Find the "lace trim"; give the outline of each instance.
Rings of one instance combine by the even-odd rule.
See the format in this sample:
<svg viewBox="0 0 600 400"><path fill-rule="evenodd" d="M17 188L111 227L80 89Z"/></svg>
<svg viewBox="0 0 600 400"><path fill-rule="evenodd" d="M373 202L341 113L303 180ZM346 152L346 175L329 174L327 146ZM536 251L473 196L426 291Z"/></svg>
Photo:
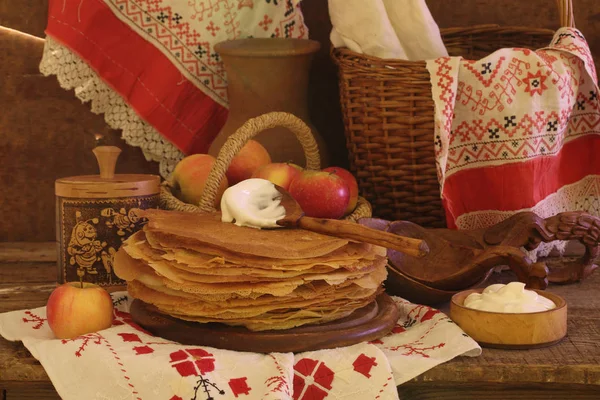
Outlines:
<svg viewBox="0 0 600 400"><path fill-rule="evenodd" d="M55 75L61 87L67 90L75 89L75 96L84 103L91 102L91 111L97 114L104 114L105 121L111 128L121 130L123 138L128 145L141 148L146 160L159 162L160 175L167 178L173 170L178 162L183 158L183 153L163 137L150 125L141 119L119 94L114 91L81 59L74 53L51 38L47 36L40 66L40 72L46 76Z"/></svg>
<svg viewBox="0 0 600 400"><path fill-rule="evenodd" d="M502 211L490 210L473 212L461 215L457 218L456 222L459 229L477 229L490 226L500 222L514 214L523 211L531 211L543 218L547 218L562 212L573 211L583 211L595 216L600 216L600 175L589 175L581 180L572 184L564 186L554 193L550 195L531 208L512 211ZM563 241L555 241L550 243L541 243L539 247L535 250L528 252L529 256L534 260L538 257L542 257L546 256L555 248L563 255L567 242Z"/></svg>

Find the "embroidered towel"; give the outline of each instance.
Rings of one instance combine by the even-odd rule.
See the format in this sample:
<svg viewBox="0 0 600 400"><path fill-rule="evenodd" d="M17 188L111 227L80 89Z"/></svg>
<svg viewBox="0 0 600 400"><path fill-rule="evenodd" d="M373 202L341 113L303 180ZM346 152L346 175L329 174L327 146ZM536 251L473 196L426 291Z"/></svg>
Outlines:
<svg viewBox="0 0 600 400"><path fill-rule="evenodd" d="M412 304L399 298L394 298L400 309L400 318L392 333L380 340L347 347L294 354L290 353L259 354L229 351L206 347L182 345L153 336L133 323L128 312L130 299L126 292L112 293L116 311L112 328L67 340L55 339L47 324L45 307L0 314L0 335L9 340L20 340L45 369L59 394L65 400L98 399L157 399L172 400L195 399L299 400L346 399L398 399L397 386L440 364L458 356L478 356L482 349L444 314L430 307Z"/></svg>
<svg viewBox="0 0 600 400"><path fill-rule="evenodd" d="M560 212L581 210L600 216L600 107L595 66L585 39L575 28L560 28L547 48L534 51L523 49L502 49L478 61L446 57L428 61L427 68L430 73L435 110L435 148L438 173L448 226L463 229L475 229L490 226L519 211L531 210L545 219Z"/></svg>
<svg viewBox="0 0 600 400"><path fill-rule="evenodd" d="M227 118L227 80L222 61L213 46L222 41L251 37L309 38L297 0L50 0L45 50L39 70L46 75L56 75L62 87L68 90L75 89L76 96L82 100L91 102L93 112L105 114L106 122L113 128L122 130L124 139L129 145L141 147L147 159L160 161L161 175L166 177L184 154L206 152Z"/></svg>

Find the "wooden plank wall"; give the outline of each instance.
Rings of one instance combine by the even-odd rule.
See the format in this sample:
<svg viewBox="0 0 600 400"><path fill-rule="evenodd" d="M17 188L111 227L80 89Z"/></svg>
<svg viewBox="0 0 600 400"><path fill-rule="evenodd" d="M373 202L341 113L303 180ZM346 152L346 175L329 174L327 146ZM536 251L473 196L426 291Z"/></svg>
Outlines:
<svg viewBox="0 0 600 400"><path fill-rule="evenodd" d="M54 239L54 182L56 178L74 175L96 173L95 161L90 151L93 146L93 133L100 132L106 134L110 142L124 148L119 164L119 172L138 172L157 173L157 165L145 160L139 149L126 146L119 138L119 133L108 129L102 117L90 113L88 105L83 105L70 93L60 88L55 78L45 78L37 71L42 49L42 43L19 34L0 31L0 163L0 241L45 241ZM327 141L331 152L332 164L346 166L347 160L338 95L336 70L329 58L329 36L330 26L326 0L303 0L303 8L312 38L322 42L322 48L314 61L309 89L311 116L314 124ZM558 27L558 15L554 0L531 0L527 1L505 0L426 0L440 28L490 23L553 28ZM47 0L0 0L0 25L41 37L46 23ZM600 56L600 0L574 0L576 24L588 39L594 53Z"/></svg>

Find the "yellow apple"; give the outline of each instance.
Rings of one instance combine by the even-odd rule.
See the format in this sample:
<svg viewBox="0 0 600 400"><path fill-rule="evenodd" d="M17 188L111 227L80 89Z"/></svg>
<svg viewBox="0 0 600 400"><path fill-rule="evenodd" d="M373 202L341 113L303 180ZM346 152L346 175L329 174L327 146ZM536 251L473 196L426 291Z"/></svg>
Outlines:
<svg viewBox="0 0 600 400"><path fill-rule="evenodd" d="M195 154L186 157L177 164L173 173L172 178L174 189L174 195L184 202L197 205L203 193L208 176L216 160L213 156L206 154ZM218 208L223 193L228 186L228 180L224 176L217 190L214 206Z"/></svg>
<svg viewBox="0 0 600 400"><path fill-rule="evenodd" d="M112 324L113 318L113 305L112 300L108 292L99 286L91 283L69 282L57 287L51 294L47 303L47 317L49 326L56 337L62 339L68 339L109 328Z"/></svg>
<svg viewBox="0 0 600 400"><path fill-rule="evenodd" d="M265 179L287 190L288 190L291 183L296 177L302 173L303 168L293 163L272 163L263 166L256 171L252 176L252 178L258 178Z"/></svg>

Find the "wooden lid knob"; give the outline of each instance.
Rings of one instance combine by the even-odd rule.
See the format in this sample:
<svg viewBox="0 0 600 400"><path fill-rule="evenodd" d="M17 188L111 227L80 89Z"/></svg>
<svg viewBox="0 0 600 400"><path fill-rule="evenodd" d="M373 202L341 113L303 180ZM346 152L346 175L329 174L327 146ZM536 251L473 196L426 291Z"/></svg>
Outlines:
<svg viewBox="0 0 600 400"><path fill-rule="evenodd" d="M116 164L118 157L121 152L121 149L115 146L98 146L93 149L93 152L96 157L99 166L100 174L101 179L113 179L115 174L115 170Z"/></svg>

